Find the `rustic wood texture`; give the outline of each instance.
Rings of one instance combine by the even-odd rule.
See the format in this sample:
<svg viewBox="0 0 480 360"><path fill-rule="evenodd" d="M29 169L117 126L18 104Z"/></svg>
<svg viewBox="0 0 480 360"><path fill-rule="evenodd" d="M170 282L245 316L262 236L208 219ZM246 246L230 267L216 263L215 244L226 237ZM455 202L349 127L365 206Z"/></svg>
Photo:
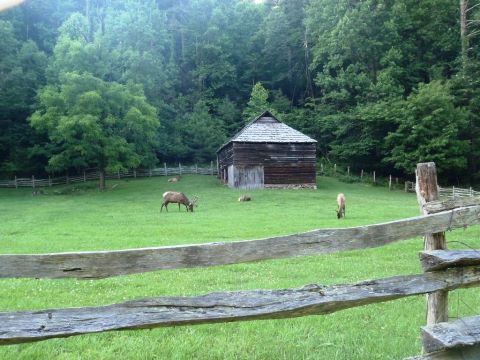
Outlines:
<svg viewBox="0 0 480 360"><path fill-rule="evenodd" d="M417 164L416 173L416 192L421 211L424 215L428 214L425 205L429 202L435 201L439 198L436 169L434 162L428 163L421 163ZM448 292L439 292L427 295L427 325L448 321ZM446 241L444 232L437 232L426 235L424 241L424 249L428 251L446 249Z"/></svg>
<svg viewBox="0 0 480 360"><path fill-rule="evenodd" d="M475 316L459 319L453 322L448 322L440 323L428 326L422 328L422 335L423 345L426 352L431 352L468 346L480 345L480 316Z"/></svg>
<svg viewBox="0 0 480 360"><path fill-rule="evenodd" d="M420 259L424 272L442 270L447 268L477 265L480 265L480 250L433 250L431 251L424 251L420 252Z"/></svg>
<svg viewBox="0 0 480 360"><path fill-rule="evenodd" d="M409 358L404 360L476 360L480 359L480 346L470 346L465 348L454 349L426 354L422 356L418 356Z"/></svg>
<svg viewBox="0 0 480 360"><path fill-rule="evenodd" d="M264 183L273 185L282 184L316 184L316 148L315 143L289 143L235 142L227 145L218 152L220 169L225 169L232 165L239 169L250 167L262 166L264 169ZM234 181L225 180L223 181L233 185Z"/></svg>
<svg viewBox="0 0 480 360"><path fill-rule="evenodd" d="M258 189L264 187L264 170L263 166L233 166L233 187L240 189Z"/></svg>
<svg viewBox="0 0 480 360"><path fill-rule="evenodd" d="M451 210L455 208L480 205L480 197L461 197L453 199L441 200L429 202L424 204L424 209L426 213L431 214L444 211Z"/></svg>
<svg viewBox="0 0 480 360"><path fill-rule="evenodd" d="M460 228L480 223L480 206L457 209L447 212L373 225L339 229L321 229L303 233L257 240L212 243L112 251L56 253L52 254L10 254L0 255L0 278L69 278L92 279L168 269L212 266L298 256L306 256L382 246L399 240L408 239L434 232L443 231L450 228Z"/></svg>
<svg viewBox="0 0 480 360"><path fill-rule="evenodd" d="M56 309L0 313L0 345L45 340L51 338L114 330L139 329L182 325L250 320L287 318L331 313L345 309L375 303L441 290L449 290L473 286L480 283L480 267L469 267L460 269L449 269L443 272L435 272L366 281L351 285L334 285L330 286L308 285L299 289L265 290L213 293L196 297L171 297L149 298L112 305L95 307Z"/></svg>

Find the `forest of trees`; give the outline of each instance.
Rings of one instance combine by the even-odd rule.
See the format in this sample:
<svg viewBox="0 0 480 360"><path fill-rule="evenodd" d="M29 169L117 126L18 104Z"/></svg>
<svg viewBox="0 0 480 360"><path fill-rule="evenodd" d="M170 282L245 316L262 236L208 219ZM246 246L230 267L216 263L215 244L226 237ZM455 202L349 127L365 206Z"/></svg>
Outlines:
<svg viewBox="0 0 480 360"><path fill-rule="evenodd" d="M0 177L61 172L95 168L108 171L173 162L208 162L215 158L216 149L262 110L271 110L281 120L316 139L319 160L347 164L353 169L375 170L398 175L411 175L417 161L435 161L442 178L480 181L480 55L477 35L480 31L480 2L469 0L264 0L26 0L23 4L0 14Z"/></svg>

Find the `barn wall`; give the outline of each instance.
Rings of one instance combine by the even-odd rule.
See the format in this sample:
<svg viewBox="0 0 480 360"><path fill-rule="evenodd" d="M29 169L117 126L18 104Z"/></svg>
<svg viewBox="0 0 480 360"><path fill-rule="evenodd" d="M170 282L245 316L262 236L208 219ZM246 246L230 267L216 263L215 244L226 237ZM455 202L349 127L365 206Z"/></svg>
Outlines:
<svg viewBox="0 0 480 360"><path fill-rule="evenodd" d="M218 154L219 174L219 178L225 183L229 183L229 172L228 170L229 166L233 165L233 143L230 143L221 150Z"/></svg>
<svg viewBox="0 0 480 360"><path fill-rule="evenodd" d="M264 184L280 185L283 184L312 184L316 183L316 149L315 144L281 143L233 143L233 164L240 167L249 166L264 166Z"/></svg>
<svg viewBox="0 0 480 360"><path fill-rule="evenodd" d="M264 187L264 170L263 166L250 166L246 167L240 166L236 166L232 165L231 168L233 168L233 183L230 182L230 176L229 179L229 186L240 189L259 189Z"/></svg>

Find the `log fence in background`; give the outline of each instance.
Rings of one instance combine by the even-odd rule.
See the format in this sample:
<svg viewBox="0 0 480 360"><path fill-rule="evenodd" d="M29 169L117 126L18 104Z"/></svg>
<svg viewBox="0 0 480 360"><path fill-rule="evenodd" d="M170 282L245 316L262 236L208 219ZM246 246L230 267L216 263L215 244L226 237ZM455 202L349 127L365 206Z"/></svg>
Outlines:
<svg viewBox="0 0 480 360"><path fill-rule="evenodd" d="M200 167L197 165L187 166L181 165L180 162L178 167L168 167L165 163L163 168L143 169L134 169L126 171L118 171L114 173L106 173L106 180L111 179L134 178L140 177L163 176L193 174L209 175L213 176L217 174L211 163L210 166ZM98 180L100 176L99 171L93 171L89 172L85 172L81 175L75 176L70 176L68 175L59 177L44 179L38 179L33 176L30 178L16 178L13 180L0 180L0 187L12 188L27 187L34 188L75 183L85 182L89 180Z"/></svg>
<svg viewBox="0 0 480 360"><path fill-rule="evenodd" d="M387 185L391 191L395 188L399 189L400 178L392 176L391 174L381 180L375 170L369 173L361 169L359 175L353 174L349 165L343 171L343 173L341 168L335 164L329 168L322 161L317 172L317 175L329 175L334 176L343 175L352 179L358 178L360 182L369 182L377 185L380 183L387 184ZM454 198L472 196L480 196L480 191L476 191L472 187L466 188L461 188L453 186L451 187L439 187L439 196L443 198L447 197L450 198ZM415 193L415 181L404 181L404 191Z"/></svg>
<svg viewBox="0 0 480 360"><path fill-rule="evenodd" d="M478 251L463 251L431 250L420 253L424 273L370 280L354 284L324 286L315 284L296 289L220 292L194 297L164 297L143 299L105 306L8 312L0 312L0 346L97 332L197 324L267 319L276 319L326 314L353 307L392 300L408 296L450 291L480 285L480 256ZM423 216L380 224L342 229L321 229L299 234L256 240L112 251L27 255L0 255L0 278L30 277L35 278L56 278L69 277L92 279L166 269L229 264L295 256L304 256L380 246L399 240L440 233L450 229L480 224L480 199L449 199L445 201L434 201L430 190L435 189L435 180L422 178L422 165L431 176L431 165L419 163L419 198ZM480 336L464 337L465 333L474 334L480 328L478 316L461 320L462 330L458 324L439 323L423 329L424 348L427 352L436 351L415 359L445 359L449 356L471 356L471 360L480 358ZM437 333L453 334L440 341ZM451 341L460 337L455 330L460 331L464 339ZM434 316L434 322L442 317ZM439 305L441 313L445 306Z"/></svg>

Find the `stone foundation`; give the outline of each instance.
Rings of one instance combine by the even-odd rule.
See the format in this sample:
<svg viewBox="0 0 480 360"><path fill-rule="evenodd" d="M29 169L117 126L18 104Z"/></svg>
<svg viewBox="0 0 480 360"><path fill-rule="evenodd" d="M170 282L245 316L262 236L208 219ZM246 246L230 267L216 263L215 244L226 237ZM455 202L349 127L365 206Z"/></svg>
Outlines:
<svg viewBox="0 0 480 360"><path fill-rule="evenodd" d="M315 184L264 184L264 188L269 189L317 189L317 185Z"/></svg>

